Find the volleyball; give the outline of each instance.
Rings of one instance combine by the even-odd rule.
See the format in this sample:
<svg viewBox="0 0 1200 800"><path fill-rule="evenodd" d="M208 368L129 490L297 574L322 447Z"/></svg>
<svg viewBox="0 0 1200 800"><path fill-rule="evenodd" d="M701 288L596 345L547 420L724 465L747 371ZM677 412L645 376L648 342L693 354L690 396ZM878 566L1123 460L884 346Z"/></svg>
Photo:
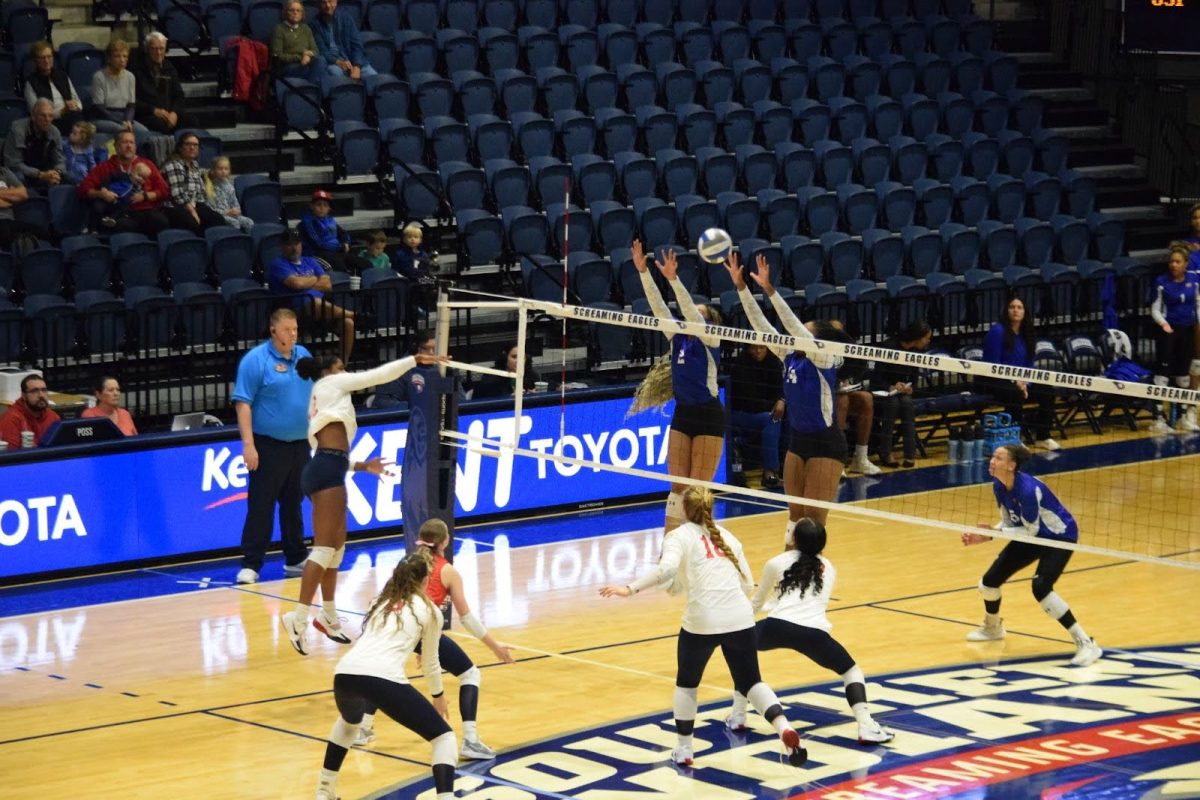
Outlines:
<svg viewBox="0 0 1200 800"><path fill-rule="evenodd" d="M709 228L702 233L697 244L697 249L701 259L708 263L715 264L723 263L731 253L733 245L731 238L725 230L718 228Z"/></svg>

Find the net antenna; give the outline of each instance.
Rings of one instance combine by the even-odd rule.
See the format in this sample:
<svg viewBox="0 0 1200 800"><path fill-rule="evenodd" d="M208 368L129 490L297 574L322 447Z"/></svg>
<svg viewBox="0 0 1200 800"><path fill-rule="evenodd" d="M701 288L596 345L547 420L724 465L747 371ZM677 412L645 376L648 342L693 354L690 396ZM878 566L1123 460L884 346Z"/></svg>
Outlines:
<svg viewBox="0 0 1200 800"><path fill-rule="evenodd" d="M1200 569L1200 520L1184 487L1193 485L1184 469L1200 465L1200 456L1182 449L1131 461L1115 450L1127 449L1123 440L1102 454L1115 456L1116 464L1087 464L1078 469L1054 471L1043 477L1080 522L1080 543L1066 543L997 530L989 531L996 537L1100 555ZM666 321L650 316L528 299L446 301L447 308L504 308L518 311L518 332L524 333L523 321L529 312L599 325L610 325L663 333L665 325L675 334L715 337L724 341L792 351L817 352L853 359L899 364L964 376L1000 378L1089 393L1115 402L1200 404L1200 391L1139 383L1127 383L1098 376L999 365L930 352L916 352L806 338L680 320ZM950 483L931 492L925 484L921 490L843 502L825 502L789 494L734 486L563 453L561 435L553 450L522 447L520 441L502 441L445 429L441 435L461 448L499 450L572 468L611 472L670 483L701 486L729 495L749 498L778 509L782 501L828 509L843 519L856 518L942 531L979 533L978 521L998 517L990 481L982 471L971 483ZM513 378L512 373L456 363L456 368ZM1130 446L1139 447L1152 440L1142 432L1128 434ZM521 392L513 394L519 432L522 412ZM1181 485L1169 496L1161 486L1170 479ZM938 498L923 506L925 494Z"/></svg>

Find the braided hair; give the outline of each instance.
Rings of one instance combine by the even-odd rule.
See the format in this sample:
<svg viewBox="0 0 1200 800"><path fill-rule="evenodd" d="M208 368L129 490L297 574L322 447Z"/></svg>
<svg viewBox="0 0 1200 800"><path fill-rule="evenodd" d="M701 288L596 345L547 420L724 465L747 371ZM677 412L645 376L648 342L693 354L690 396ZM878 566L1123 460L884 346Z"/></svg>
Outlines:
<svg viewBox="0 0 1200 800"><path fill-rule="evenodd" d="M399 614L412 596L417 595L432 611L434 607L423 590L422 583L429 575L432 568L433 560L429 550L425 548L421 548L408 555L398 563L380 594L372 604L363 621L363 628L366 628L377 613L386 614L390 613Z"/></svg>
<svg viewBox="0 0 1200 800"><path fill-rule="evenodd" d="M712 514L714 495L708 488L697 486L691 486L684 492L683 499L685 518L689 521L705 528L710 539L717 548L734 566L741 578L746 579L739 562L728 543L724 541L723 537L713 518Z"/></svg>
<svg viewBox="0 0 1200 800"><path fill-rule="evenodd" d="M799 557L785 572L779 583L779 594L783 595L794 589L803 595L811 586L815 595L819 594L823 587L823 565L818 557L826 543L826 531L823 524L809 517L804 517L797 522L794 531L795 549L799 551Z"/></svg>

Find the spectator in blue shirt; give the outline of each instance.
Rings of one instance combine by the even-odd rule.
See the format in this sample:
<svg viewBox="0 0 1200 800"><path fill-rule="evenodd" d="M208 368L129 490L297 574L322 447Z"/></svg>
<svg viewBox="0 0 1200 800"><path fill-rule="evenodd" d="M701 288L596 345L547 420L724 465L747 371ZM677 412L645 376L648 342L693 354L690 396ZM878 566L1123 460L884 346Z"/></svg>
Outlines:
<svg viewBox="0 0 1200 800"><path fill-rule="evenodd" d="M326 296L333 291L332 281L318 259L302 255L300 235L289 229L283 235L281 242L281 254L272 261L267 270L268 286L273 294L287 299L290 307L295 311L332 328L339 337L343 362L348 364L354 341L354 314L329 301Z"/></svg>
<svg viewBox="0 0 1200 800"><path fill-rule="evenodd" d="M310 448L307 440L308 414L313 383L300 377L296 370L298 361L312 354L298 343L298 324L295 312L289 309L277 309L270 318L270 339L249 351L240 361L233 396L245 464L248 471L247 511L242 534L242 562L235 581L240 584L257 583L272 534L275 509L278 504L282 547L285 558L284 575L297 576L302 573L307 554L301 510L301 474L310 457Z"/></svg>
<svg viewBox="0 0 1200 800"><path fill-rule="evenodd" d="M357 25L349 14L337 14L337 0L320 0L319 13L312 22L311 28L320 56L326 61L329 74L336 76L345 76L358 80L378 74L367 60Z"/></svg>
<svg viewBox="0 0 1200 800"><path fill-rule="evenodd" d="M317 190L312 193L309 211L302 215L299 226L299 231L302 238L304 255L320 259L335 270L359 276L371 266L370 262L349 252L351 244L350 236L336 221L331 213L332 195L326 190Z"/></svg>
<svg viewBox="0 0 1200 800"><path fill-rule="evenodd" d="M1011 297L1000 319L990 328L984 339L983 360L990 363L1017 367L1032 368L1036 344L1033 320L1027 315L1023 301L1017 297ZM1039 407L1033 423L1033 434L1037 445L1051 451L1060 449L1060 445L1049 436L1054 417L1054 394L1052 388L1041 384L1029 384L1024 381L1000 378L979 379L1017 423L1023 426L1024 418L1023 406L1027 400L1034 400Z"/></svg>

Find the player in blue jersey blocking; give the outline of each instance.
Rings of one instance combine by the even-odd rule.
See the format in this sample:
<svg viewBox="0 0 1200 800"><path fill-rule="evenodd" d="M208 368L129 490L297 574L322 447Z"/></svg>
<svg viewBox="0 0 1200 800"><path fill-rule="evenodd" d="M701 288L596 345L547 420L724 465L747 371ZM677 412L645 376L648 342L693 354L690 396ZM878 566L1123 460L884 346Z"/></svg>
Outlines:
<svg viewBox="0 0 1200 800"><path fill-rule="evenodd" d="M1001 586L1016 573L1030 564L1038 563L1032 581L1033 595L1045 613L1058 622L1070 633L1078 649L1070 663L1074 666L1088 666L1100 658L1103 651L1076 620L1068 605L1053 589L1071 557L1073 550L1045 546L1024 541L1009 541L980 580L979 587L985 606L984 624L966 634L969 641L988 641L1004 639L1005 631L999 612L1001 603ZM1078 542L1078 529L1075 519L1048 487L1040 480L1022 471L1033 455L1020 444L1005 444L996 448L989 462L989 470L1001 516L1000 522L994 526L984 523L980 527L998 529L1002 532L1072 543ZM963 545L978 544L993 539L988 534L962 533Z"/></svg>

